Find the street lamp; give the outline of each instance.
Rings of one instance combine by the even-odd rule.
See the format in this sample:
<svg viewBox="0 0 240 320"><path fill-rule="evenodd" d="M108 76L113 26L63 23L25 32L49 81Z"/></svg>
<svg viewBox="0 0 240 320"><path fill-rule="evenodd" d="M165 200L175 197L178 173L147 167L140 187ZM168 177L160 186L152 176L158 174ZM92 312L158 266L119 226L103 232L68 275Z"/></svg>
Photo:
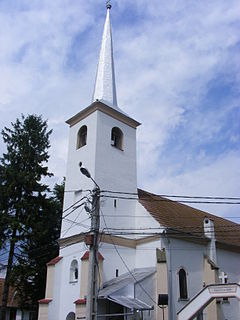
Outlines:
<svg viewBox="0 0 240 320"><path fill-rule="evenodd" d="M91 177L91 175L87 169L83 167L82 166L82 162L79 163L80 171L80 172L88 178L90 178L94 183L99 190L100 188L98 184L97 184L95 180Z"/></svg>

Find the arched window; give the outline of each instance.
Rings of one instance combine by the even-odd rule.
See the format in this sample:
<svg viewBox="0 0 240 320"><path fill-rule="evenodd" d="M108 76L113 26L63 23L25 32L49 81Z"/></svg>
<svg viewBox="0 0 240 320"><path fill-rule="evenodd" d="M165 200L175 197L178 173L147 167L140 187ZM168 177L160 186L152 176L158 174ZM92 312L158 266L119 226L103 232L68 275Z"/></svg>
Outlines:
<svg viewBox="0 0 240 320"><path fill-rule="evenodd" d="M70 312L70 314L69 312L66 318L66 320L75 320L75 313L74 312Z"/></svg>
<svg viewBox="0 0 240 320"><path fill-rule="evenodd" d="M115 128L112 128L111 135L111 145L121 150L123 150L123 134L121 130L117 127L113 127Z"/></svg>
<svg viewBox="0 0 240 320"><path fill-rule="evenodd" d="M179 279L179 294L180 294L179 298L182 299L188 299L187 282L187 275L186 271L182 268L181 268L178 273Z"/></svg>
<svg viewBox="0 0 240 320"><path fill-rule="evenodd" d="M77 260L73 260L71 263L70 270L70 282L74 282L78 281L78 264Z"/></svg>
<svg viewBox="0 0 240 320"><path fill-rule="evenodd" d="M87 144L87 126L85 125L81 127L78 132L77 143L77 149L81 148L82 147Z"/></svg>

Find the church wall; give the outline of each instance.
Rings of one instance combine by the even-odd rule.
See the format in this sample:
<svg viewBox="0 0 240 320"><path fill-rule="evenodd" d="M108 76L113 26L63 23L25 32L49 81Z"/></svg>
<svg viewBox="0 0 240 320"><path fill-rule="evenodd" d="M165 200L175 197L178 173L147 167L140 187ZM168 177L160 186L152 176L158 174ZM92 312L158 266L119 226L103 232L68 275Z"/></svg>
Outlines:
<svg viewBox="0 0 240 320"><path fill-rule="evenodd" d="M102 197L100 203L100 228L106 230L106 228L113 228L112 232L125 232L124 237L133 237L129 233L129 228L133 229L135 226L134 216L135 214L135 205L134 200L129 200L113 198L106 198ZM116 202L113 201L116 200ZM104 220L103 216L104 214Z"/></svg>
<svg viewBox="0 0 240 320"><path fill-rule="evenodd" d="M78 243L60 250L60 254L63 258L55 267L55 272L53 300L49 305L49 319L54 320L65 320L68 313L71 312L75 312L75 306L74 301L80 298L80 286L81 264L81 258L87 249L84 243ZM75 283L70 281L70 269L71 263L75 258L78 262L78 279Z"/></svg>
<svg viewBox="0 0 240 320"><path fill-rule="evenodd" d="M169 286L168 290L169 296L169 319L176 319L176 315L179 310L195 295L203 288L203 268L204 264L203 262L205 250L204 246L193 243L187 241L170 238L164 240L166 247L166 251L168 274L168 280ZM187 274L188 298L190 299L182 300L179 299L179 281L178 272L180 268L184 268Z"/></svg>
<svg viewBox="0 0 240 320"><path fill-rule="evenodd" d="M159 240L147 243L141 244L142 245L137 245L136 252L136 268L152 267L156 267L156 248L161 248L161 241L159 238Z"/></svg>
<svg viewBox="0 0 240 320"><path fill-rule="evenodd" d="M136 129L133 128L107 115L100 111L97 111L97 133L96 156L95 179L102 190L126 192L136 193ZM101 220L101 228L115 228L119 229L134 228L135 224L134 218L136 201L134 200L120 199L117 197L122 197L126 198L135 196L109 193L103 193L114 198L101 198L101 214L105 214L105 218ZM111 132L113 127L118 127L123 133L123 151L111 145Z"/></svg>
<svg viewBox="0 0 240 320"><path fill-rule="evenodd" d="M128 271L117 253L113 245L104 243L100 243L99 249L104 258L103 267L103 277L102 282L104 282L116 277L116 269L118 269L118 274L119 276L127 272L129 272ZM125 247L121 246L116 246L118 251L130 270L134 269L135 267L135 249Z"/></svg>
<svg viewBox="0 0 240 320"><path fill-rule="evenodd" d="M240 253L237 253L229 251L218 249L217 250L217 260L219 268L219 271L222 272L222 271L226 273L228 277L228 283L240 283ZM225 300L225 301L221 299L221 313L222 319L235 320L237 320L240 316L240 301L234 298L230 298L232 299Z"/></svg>
<svg viewBox="0 0 240 320"><path fill-rule="evenodd" d="M100 188L109 190L129 192L136 192L136 130L120 121L109 116L100 111L97 111L97 140L96 149L95 178L100 187ZM118 127L123 133L123 151L111 145L111 132L113 127Z"/></svg>

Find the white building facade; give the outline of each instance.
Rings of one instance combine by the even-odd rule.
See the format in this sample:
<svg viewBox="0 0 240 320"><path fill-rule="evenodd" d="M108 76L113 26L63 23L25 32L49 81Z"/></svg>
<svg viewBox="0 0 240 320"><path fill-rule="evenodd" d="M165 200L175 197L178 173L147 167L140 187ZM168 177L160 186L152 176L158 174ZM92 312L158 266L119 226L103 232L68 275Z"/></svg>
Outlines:
<svg viewBox="0 0 240 320"><path fill-rule="evenodd" d="M91 191L94 187L94 183L80 172L80 165L86 167L100 188L100 234L98 262L99 282L98 319L165 319L174 320L181 316L181 310L193 300L201 292L210 285L233 283L238 290L240 279L240 235L236 231L238 225L203 212L137 189L136 158L136 131L140 123L130 117L118 107L115 82L110 15L111 6L108 5L100 53L92 104L67 121L70 129L64 204L59 256L48 263L46 297L39 301L39 320L67 320L84 319L86 310L88 265L89 253L87 238L90 229L91 217ZM193 317L197 319L236 320L240 318L240 305L238 299L234 297L214 299L207 307L199 305ZM232 228L233 241L221 234L221 226ZM187 228L182 217L187 215L192 228Z"/></svg>

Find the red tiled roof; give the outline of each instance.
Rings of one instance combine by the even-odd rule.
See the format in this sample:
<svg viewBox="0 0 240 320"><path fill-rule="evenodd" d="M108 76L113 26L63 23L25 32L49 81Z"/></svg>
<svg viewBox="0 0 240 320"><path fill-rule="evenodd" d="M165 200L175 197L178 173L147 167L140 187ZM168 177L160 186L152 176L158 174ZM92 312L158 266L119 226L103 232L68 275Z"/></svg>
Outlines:
<svg viewBox="0 0 240 320"><path fill-rule="evenodd" d="M89 251L86 251L82 257L81 256L81 260L88 260L89 258ZM100 260L104 260L104 257L100 254L102 253L98 252L98 259Z"/></svg>
<svg viewBox="0 0 240 320"><path fill-rule="evenodd" d="M86 299L79 299L74 302L74 303L78 305L85 304L86 304Z"/></svg>
<svg viewBox="0 0 240 320"><path fill-rule="evenodd" d="M175 201L172 201L160 196L138 189L139 201L146 210L152 215L154 219L162 225L172 230L174 230L180 233L186 233L199 238L204 238L203 221L206 217L214 221L215 235L217 242L224 244L237 246L240 247L240 224L235 223L220 217L215 216L207 212L202 211L180 203Z"/></svg>
<svg viewBox="0 0 240 320"><path fill-rule="evenodd" d="M52 300L53 299L43 298L45 299L38 300L39 304L47 304L51 302Z"/></svg>
<svg viewBox="0 0 240 320"><path fill-rule="evenodd" d="M63 257L60 256L56 257L48 262L47 265L48 266L57 264L62 258Z"/></svg>
<svg viewBox="0 0 240 320"><path fill-rule="evenodd" d="M16 289L14 287L10 286L9 289L8 301L7 306L10 307L18 307L18 301L16 293ZM4 285L5 279L1 278L0 279L0 307L2 304L2 300Z"/></svg>

